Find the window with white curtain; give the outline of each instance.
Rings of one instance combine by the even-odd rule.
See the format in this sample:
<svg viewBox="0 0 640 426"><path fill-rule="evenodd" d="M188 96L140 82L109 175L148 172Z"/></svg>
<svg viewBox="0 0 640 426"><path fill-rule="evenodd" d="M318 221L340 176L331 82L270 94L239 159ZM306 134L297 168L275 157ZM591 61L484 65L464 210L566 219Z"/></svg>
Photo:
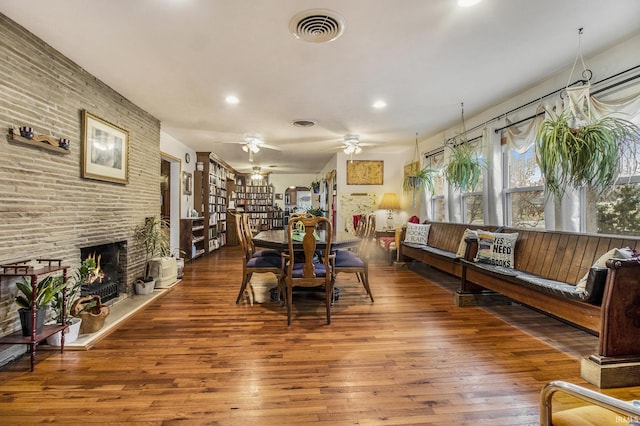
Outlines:
<svg viewBox="0 0 640 426"><path fill-rule="evenodd" d="M446 188L444 176L444 150L434 152L425 156L425 167L430 168L437 171L434 177L434 191L431 195L430 212L432 220L437 221L446 221L445 200L445 190Z"/></svg>
<svg viewBox="0 0 640 426"><path fill-rule="evenodd" d="M515 126L508 127L506 131L506 138L507 142L503 147L503 156L504 168L503 183L505 198L505 223L510 226L522 228L532 228L545 229L544 209L545 205L544 192L544 181L535 159L535 144L537 129L542 119L539 116L536 120L531 120L525 128L519 128Z"/></svg>
<svg viewBox="0 0 640 426"><path fill-rule="evenodd" d="M622 235L640 235L640 146L626 146L625 154L621 156L620 174L615 186L611 191L603 195L598 196L588 193L582 198L584 204L582 209L587 232ZM640 126L640 91L636 85L603 98L591 97L591 102L594 112L598 115L612 114Z"/></svg>
<svg viewBox="0 0 640 426"><path fill-rule="evenodd" d="M464 223L475 224L484 224L484 185L485 169L483 168L482 174L478 182L477 186L470 191L461 193L462 215ZM475 138L467 142L475 152L477 156L481 161L485 162L481 137Z"/></svg>

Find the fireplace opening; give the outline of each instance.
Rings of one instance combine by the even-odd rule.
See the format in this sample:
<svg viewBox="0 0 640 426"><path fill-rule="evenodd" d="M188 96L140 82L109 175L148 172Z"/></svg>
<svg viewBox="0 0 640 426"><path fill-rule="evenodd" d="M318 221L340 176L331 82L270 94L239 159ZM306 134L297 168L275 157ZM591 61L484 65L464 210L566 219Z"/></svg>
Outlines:
<svg viewBox="0 0 640 426"><path fill-rule="evenodd" d="M118 297L121 292L126 292L126 277L127 245L126 241L115 242L81 248L81 260L83 261L91 257L95 259L96 265L99 269L99 276L91 283L84 283L81 288L81 296L94 295L99 295L103 303Z"/></svg>

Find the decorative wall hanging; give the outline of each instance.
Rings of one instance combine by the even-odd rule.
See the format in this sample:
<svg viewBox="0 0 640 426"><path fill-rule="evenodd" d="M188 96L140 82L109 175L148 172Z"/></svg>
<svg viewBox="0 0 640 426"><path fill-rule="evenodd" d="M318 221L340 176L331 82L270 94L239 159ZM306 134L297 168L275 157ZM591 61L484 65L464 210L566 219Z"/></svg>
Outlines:
<svg viewBox="0 0 640 426"><path fill-rule="evenodd" d="M182 172L183 188L183 195L192 195L193 178L191 173L184 171Z"/></svg>
<svg viewBox="0 0 640 426"><path fill-rule="evenodd" d="M124 184L128 184L128 158L129 136L127 131L95 116L84 110L82 116L83 125L82 138L81 172L83 178L93 179Z"/></svg>
<svg viewBox="0 0 640 426"><path fill-rule="evenodd" d="M382 185L384 177L384 161L353 160L346 161L347 171L347 185Z"/></svg>

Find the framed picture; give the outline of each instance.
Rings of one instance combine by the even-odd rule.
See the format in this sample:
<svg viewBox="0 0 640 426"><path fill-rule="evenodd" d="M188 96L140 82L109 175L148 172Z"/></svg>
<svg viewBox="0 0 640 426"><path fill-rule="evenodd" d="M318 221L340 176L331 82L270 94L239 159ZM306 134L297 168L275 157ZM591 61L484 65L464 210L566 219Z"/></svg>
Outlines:
<svg viewBox="0 0 640 426"><path fill-rule="evenodd" d="M99 180L123 184L128 184L128 158L129 136L127 131L91 114L86 111L82 112L82 133L81 174L83 178Z"/></svg>
<svg viewBox="0 0 640 426"><path fill-rule="evenodd" d="M182 173L183 187L183 194L186 195L192 195L193 180L192 175L190 172L183 171Z"/></svg>
<svg viewBox="0 0 640 426"><path fill-rule="evenodd" d="M384 176L384 161L353 160L347 160L347 185L382 185Z"/></svg>
<svg viewBox="0 0 640 426"><path fill-rule="evenodd" d="M281 193L275 193L275 199L278 200L282 200L283 198L283 194Z"/></svg>

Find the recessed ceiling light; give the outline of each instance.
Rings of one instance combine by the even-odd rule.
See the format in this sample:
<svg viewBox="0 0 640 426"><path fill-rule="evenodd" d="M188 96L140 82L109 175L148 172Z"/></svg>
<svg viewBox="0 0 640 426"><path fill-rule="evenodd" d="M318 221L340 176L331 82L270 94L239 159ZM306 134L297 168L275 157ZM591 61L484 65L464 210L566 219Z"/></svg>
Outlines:
<svg viewBox="0 0 640 426"><path fill-rule="evenodd" d="M385 101L381 100L376 100L372 105L374 108L379 109L385 108L387 105Z"/></svg>
<svg viewBox="0 0 640 426"><path fill-rule="evenodd" d="M228 104L235 105L239 103L239 99L234 95L229 95L225 97L225 102Z"/></svg>
<svg viewBox="0 0 640 426"><path fill-rule="evenodd" d="M463 7L470 7L475 5L482 1L483 0L458 0L458 6Z"/></svg>

